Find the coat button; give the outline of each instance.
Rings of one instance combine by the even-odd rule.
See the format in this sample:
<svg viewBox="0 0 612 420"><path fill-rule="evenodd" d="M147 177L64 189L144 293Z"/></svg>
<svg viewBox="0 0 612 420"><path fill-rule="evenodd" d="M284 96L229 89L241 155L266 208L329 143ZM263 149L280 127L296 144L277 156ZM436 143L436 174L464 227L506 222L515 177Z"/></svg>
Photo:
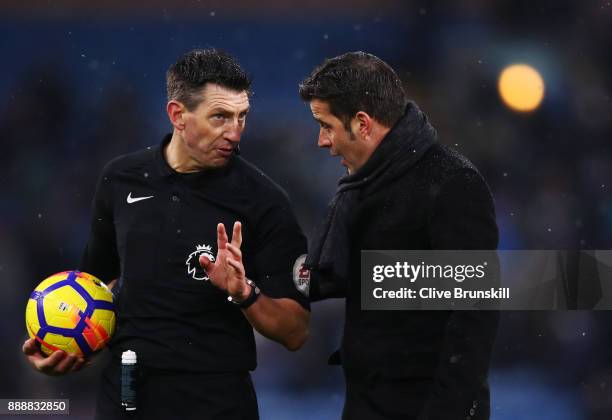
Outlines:
<svg viewBox="0 0 612 420"><path fill-rule="evenodd" d="M171 198L173 202L179 202L180 200L180 199L177 195L173 195Z"/></svg>
<svg viewBox="0 0 612 420"><path fill-rule="evenodd" d="M478 405L478 402L479 401L475 400L473 402L473 406L475 409Z"/></svg>
<svg viewBox="0 0 612 420"><path fill-rule="evenodd" d="M473 408L471 408L469 412L472 417L475 413L475 409Z"/></svg>

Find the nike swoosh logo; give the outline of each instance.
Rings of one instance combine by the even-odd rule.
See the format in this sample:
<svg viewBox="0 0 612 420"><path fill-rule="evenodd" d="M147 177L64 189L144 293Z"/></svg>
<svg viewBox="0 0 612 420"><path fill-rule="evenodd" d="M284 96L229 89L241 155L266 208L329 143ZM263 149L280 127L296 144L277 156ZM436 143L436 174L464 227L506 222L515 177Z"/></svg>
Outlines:
<svg viewBox="0 0 612 420"><path fill-rule="evenodd" d="M140 201L145 200L151 198L155 197L154 196L136 197L131 197L131 191L128 195L127 199L127 203L130 204Z"/></svg>

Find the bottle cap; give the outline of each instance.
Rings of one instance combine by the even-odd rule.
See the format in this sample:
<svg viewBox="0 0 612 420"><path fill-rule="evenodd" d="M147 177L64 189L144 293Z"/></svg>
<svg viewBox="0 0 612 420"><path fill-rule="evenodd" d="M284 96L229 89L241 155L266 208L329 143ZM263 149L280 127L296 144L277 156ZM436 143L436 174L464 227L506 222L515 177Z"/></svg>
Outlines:
<svg viewBox="0 0 612 420"><path fill-rule="evenodd" d="M122 352L122 363L125 364L136 364L137 362L137 356L135 352L130 350L129 350Z"/></svg>

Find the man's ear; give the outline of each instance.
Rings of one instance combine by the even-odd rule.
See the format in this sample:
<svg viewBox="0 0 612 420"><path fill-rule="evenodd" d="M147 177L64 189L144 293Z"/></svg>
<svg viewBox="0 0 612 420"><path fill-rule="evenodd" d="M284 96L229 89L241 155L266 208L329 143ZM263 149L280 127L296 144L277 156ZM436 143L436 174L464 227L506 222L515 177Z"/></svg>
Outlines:
<svg viewBox="0 0 612 420"><path fill-rule="evenodd" d="M169 119L171 123L176 129L181 130L185 129L185 123L183 119L183 113L185 110L185 106L181 103L175 100L170 100L167 104L167 108L166 108Z"/></svg>
<svg viewBox="0 0 612 420"><path fill-rule="evenodd" d="M360 111L355 114L355 116L351 122L352 126L353 132L358 134L362 138L367 140L370 136L372 132L373 125L373 121L371 117L365 111Z"/></svg>

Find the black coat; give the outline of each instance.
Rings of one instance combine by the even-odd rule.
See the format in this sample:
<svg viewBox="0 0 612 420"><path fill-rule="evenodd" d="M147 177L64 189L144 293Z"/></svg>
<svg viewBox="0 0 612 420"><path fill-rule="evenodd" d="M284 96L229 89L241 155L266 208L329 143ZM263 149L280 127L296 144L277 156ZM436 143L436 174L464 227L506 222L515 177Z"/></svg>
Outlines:
<svg viewBox="0 0 612 420"><path fill-rule="evenodd" d="M420 128L415 137L415 126L410 122L421 114L423 126L429 124L414 104L406 115L385 138L363 169L370 174L382 161L408 162L412 153L420 154L415 162L390 166L376 182L363 183L357 188L346 209L341 211L347 242L348 273L345 290L330 295L346 295L346 320L340 355L347 382L347 399L343 416L348 419L381 419L385 418L420 419L486 419L489 415L489 396L487 378L490 356L498 321L498 313L481 311L361 311L360 292L360 250L497 249L498 235L492 198L486 183L474 165L459 153L434 141L420 143L416 151L412 146L421 134L431 132ZM350 181L355 182L369 176L360 169ZM314 281L312 292L316 300L320 285ZM318 268L315 261L312 265L315 274ZM329 232L339 231L332 226Z"/></svg>

